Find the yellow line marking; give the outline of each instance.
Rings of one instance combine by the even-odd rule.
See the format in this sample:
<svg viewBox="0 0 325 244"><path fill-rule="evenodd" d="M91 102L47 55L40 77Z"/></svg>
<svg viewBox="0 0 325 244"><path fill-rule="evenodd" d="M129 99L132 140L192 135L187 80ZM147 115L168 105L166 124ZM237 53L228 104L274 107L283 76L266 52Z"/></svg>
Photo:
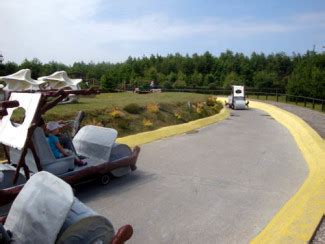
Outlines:
<svg viewBox="0 0 325 244"><path fill-rule="evenodd" d="M270 114L274 119L287 128L292 135L303 155L309 169L309 173L307 178L299 190L280 210L273 218L261 233L252 240L251 243L305 243L309 241L315 230L325 211L325 141L305 122L299 117L291 113L274 106L260 102L254 101L250 101L250 107L262 110Z"/></svg>
<svg viewBox="0 0 325 244"><path fill-rule="evenodd" d="M211 124L218 122L225 119L229 116L229 111L224 108L219 112L221 113L206 118L200 119L186 123L182 124L164 127L153 131L139 133L134 135L127 136L122 138L118 138L117 141L119 143L123 143L133 147L137 145L140 145L154 141L164 138L185 133Z"/></svg>

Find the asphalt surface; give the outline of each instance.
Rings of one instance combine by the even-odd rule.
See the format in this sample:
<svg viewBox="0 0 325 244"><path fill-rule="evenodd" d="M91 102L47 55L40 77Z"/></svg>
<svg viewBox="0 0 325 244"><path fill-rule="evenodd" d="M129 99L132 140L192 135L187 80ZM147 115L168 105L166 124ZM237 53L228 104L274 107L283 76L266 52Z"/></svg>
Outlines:
<svg viewBox="0 0 325 244"><path fill-rule="evenodd" d="M125 224L131 224L134 228L134 235L128 243L246 243L261 231L283 205L299 188L307 176L308 171L303 158L292 137L286 129L262 111L252 109L247 111L232 111L229 118L221 122L184 135L169 138L143 145L138 162L138 170L125 177L114 180L107 186L100 186L95 183L82 186L77 189L77 197L97 212L109 218L116 228Z"/></svg>
<svg viewBox="0 0 325 244"><path fill-rule="evenodd" d="M320 112L309 108L306 108L289 104L270 101L263 101L271 104L295 114L301 118L306 122L324 139L325 139L325 113Z"/></svg>

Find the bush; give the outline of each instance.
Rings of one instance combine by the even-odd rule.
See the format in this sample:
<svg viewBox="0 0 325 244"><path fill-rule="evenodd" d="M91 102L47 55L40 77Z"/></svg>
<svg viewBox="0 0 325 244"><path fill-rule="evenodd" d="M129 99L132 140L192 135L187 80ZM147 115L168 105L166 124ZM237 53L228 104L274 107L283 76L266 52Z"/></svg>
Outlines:
<svg viewBox="0 0 325 244"><path fill-rule="evenodd" d="M215 105L217 102L217 97L215 96L211 96L209 97L208 97L206 101L206 105L211 107Z"/></svg>
<svg viewBox="0 0 325 244"><path fill-rule="evenodd" d="M114 108L112 112L109 114L114 118L122 118L124 115L124 113L116 108Z"/></svg>
<svg viewBox="0 0 325 244"><path fill-rule="evenodd" d="M159 111L159 105L155 103L149 103L151 104L147 104L146 108L149 113L158 113Z"/></svg>
<svg viewBox="0 0 325 244"><path fill-rule="evenodd" d="M218 101L217 100L213 108L214 109L216 113L218 113L222 110L223 106L222 102Z"/></svg>
<svg viewBox="0 0 325 244"><path fill-rule="evenodd" d="M143 119L143 125L146 127L152 127L153 126L153 122L151 120L147 119Z"/></svg>
<svg viewBox="0 0 325 244"><path fill-rule="evenodd" d="M121 119L117 122L117 126L121 129L126 130L128 130L130 125L130 121L126 119Z"/></svg>
<svg viewBox="0 0 325 244"><path fill-rule="evenodd" d="M177 80L173 85L173 87L176 89L180 89L188 87L187 86L186 82L183 80Z"/></svg>
<svg viewBox="0 0 325 244"><path fill-rule="evenodd" d="M126 105L123 109L127 112L131 114L140 114L143 110L143 108L137 104L136 103L133 103Z"/></svg>
<svg viewBox="0 0 325 244"><path fill-rule="evenodd" d="M162 84L163 88L168 89L172 89L172 83L170 81L166 81Z"/></svg>
<svg viewBox="0 0 325 244"><path fill-rule="evenodd" d="M216 90L218 88L218 84L215 82L208 84L208 89L211 90Z"/></svg>

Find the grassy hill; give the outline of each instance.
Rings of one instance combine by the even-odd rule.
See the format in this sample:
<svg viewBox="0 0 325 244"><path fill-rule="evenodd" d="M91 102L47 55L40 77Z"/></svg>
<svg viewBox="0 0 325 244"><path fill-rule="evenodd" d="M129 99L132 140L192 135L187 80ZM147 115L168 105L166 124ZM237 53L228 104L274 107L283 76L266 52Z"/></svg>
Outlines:
<svg viewBox="0 0 325 244"><path fill-rule="evenodd" d="M47 112L45 116L45 121L56 120L68 120L73 119L75 115L78 111L82 110L86 113L86 117L82 125L90 124L114 128L118 130L119 136L123 136L145 131L156 129L168 125L183 123L215 114L221 110L222 105L211 98L207 106L207 99L211 96L202 94L182 93L156 93L146 94L124 93L104 93L93 97L80 97L79 102L74 104L60 105Z"/></svg>

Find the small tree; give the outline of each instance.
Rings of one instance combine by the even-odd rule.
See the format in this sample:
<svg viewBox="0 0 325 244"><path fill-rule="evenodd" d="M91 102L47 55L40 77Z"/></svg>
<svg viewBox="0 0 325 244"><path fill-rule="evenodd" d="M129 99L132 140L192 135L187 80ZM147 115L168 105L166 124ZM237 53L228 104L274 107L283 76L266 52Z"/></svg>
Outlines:
<svg viewBox="0 0 325 244"><path fill-rule="evenodd" d="M233 85L243 85L244 83L241 77L235 72L230 72L232 73L227 74L224 81L223 86L225 88L230 88L232 84Z"/></svg>
<svg viewBox="0 0 325 244"><path fill-rule="evenodd" d="M259 89L264 88L271 88L274 83L275 83L277 79L277 74L274 72L260 71L256 73L253 78L254 86L254 87Z"/></svg>
<svg viewBox="0 0 325 244"><path fill-rule="evenodd" d="M179 89L186 88L187 86L186 82L183 80L177 80L173 85L174 88Z"/></svg>

